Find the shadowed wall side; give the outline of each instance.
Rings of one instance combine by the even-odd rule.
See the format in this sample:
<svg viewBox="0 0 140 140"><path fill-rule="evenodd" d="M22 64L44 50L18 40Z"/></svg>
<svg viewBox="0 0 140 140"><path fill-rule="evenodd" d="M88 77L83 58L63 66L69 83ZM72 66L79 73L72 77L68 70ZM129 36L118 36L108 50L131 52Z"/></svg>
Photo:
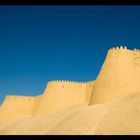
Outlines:
<svg viewBox="0 0 140 140"><path fill-rule="evenodd" d="M107 54L106 58L98 76L94 85L94 87L91 99L89 105L90 105L98 103L102 103L110 100L115 99L118 97L122 97L129 94L134 94L138 92L140 92L140 51L136 50L137 49L132 50L128 50L125 46L123 49L122 45L120 48L117 47L109 50Z"/></svg>
<svg viewBox="0 0 140 140"><path fill-rule="evenodd" d="M19 118L26 117L30 117L32 112L33 104L34 106L35 97L17 96L6 96L4 101L0 108L0 124L2 123L6 123L10 121L15 120Z"/></svg>
<svg viewBox="0 0 140 140"><path fill-rule="evenodd" d="M42 115L47 113L52 112L69 107L76 105L85 103L88 104L89 102L90 97L92 89L93 89L93 81L91 82L84 82L86 83L81 82L77 82L59 81L50 81L52 82L48 82L47 86L42 96L38 102L38 108L34 111L33 115Z"/></svg>

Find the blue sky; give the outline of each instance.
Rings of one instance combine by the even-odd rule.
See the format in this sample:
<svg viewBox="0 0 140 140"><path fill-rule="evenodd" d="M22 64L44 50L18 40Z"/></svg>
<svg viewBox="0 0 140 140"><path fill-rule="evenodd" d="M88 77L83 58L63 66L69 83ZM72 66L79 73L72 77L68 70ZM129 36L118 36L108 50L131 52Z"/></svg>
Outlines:
<svg viewBox="0 0 140 140"><path fill-rule="evenodd" d="M114 46L126 45L130 49L136 48L140 50L140 6L0 6L0 104L6 94L26 95L37 95L42 94L48 81L53 80L87 81L96 79L102 64L104 60L108 49Z"/></svg>

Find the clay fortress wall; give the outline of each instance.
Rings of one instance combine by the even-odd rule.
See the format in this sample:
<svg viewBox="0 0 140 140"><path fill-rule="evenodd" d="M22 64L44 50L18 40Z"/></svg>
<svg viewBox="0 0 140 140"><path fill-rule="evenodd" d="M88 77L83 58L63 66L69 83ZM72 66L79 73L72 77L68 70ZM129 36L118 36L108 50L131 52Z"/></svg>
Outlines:
<svg viewBox="0 0 140 140"><path fill-rule="evenodd" d="M102 66L95 83L94 82L94 87L91 99L89 105L94 104L106 102L129 94L134 94L140 92L140 51L135 49L133 50L126 49L128 48L126 47L120 46L120 48L118 47L108 50L108 52L103 65Z"/></svg>
<svg viewBox="0 0 140 140"><path fill-rule="evenodd" d="M55 80L57 81L52 81L48 82L48 83L45 90L43 94L39 96L22 96L10 95L6 96L0 108L0 123L5 123L9 121L15 120L19 118L40 116L41 115L52 112L69 107L80 104L86 104L88 105L91 95L93 89L93 85L94 81L86 82L75 82L71 81Z"/></svg>
<svg viewBox="0 0 140 140"><path fill-rule="evenodd" d="M39 96L6 96L4 101L0 107L0 123L4 123L16 119L23 117L33 117L38 116L49 113L66 108L76 105L83 104L90 105L103 103L121 97L131 94L134 94L140 92L140 51L135 49L133 50L129 50L125 47L119 46L121 47L112 48L108 50L107 55L99 73L95 81L83 82L78 82L58 80L48 82L45 90L43 94Z"/></svg>
<svg viewBox="0 0 140 140"><path fill-rule="evenodd" d="M9 121L10 120L15 120L19 118L26 117L32 116L31 115L32 109L34 104L35 98L30 96L21 96L7 95L4 100L0 108L0 123L4 123Z"/></svg>
<svg viewBox="0 0 140 140"><path fill-rule="evenodd" d="M42 115L42 114L62 109L62 108L66 108L74 105L81 104L85 103L88 104L90 99L91 93L93 89L93 85L94 81L88 82L76 82L60 80L52 81L48 82L47 86L42 96L38 102L38 109L34 109L33 114L34 115Z"/></svg>

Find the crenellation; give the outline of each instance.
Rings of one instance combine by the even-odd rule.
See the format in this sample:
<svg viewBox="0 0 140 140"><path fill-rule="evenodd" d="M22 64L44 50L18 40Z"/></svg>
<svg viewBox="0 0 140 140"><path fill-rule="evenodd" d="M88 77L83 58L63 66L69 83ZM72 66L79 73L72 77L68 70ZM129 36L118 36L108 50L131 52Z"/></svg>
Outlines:
<svg viewBox="0 0 140 140"><path fill-rule="evenodd" d="M116 46L116 50L119 50L119 48L120 47Z"/></svg>
<svg viewBox="0 0 140 140"><path fill-rule="evenodd" d="M6 95L6 100L20 100L25 101L31 99L31 100L36 98L34 97L36 96L26 96L12 95Z"/></svg>
<svg viewBox="0 0 140 140"><path fill-rule="evenodd" d="M78 85L81 84L79 85L88 84L88 82L80 82L76 81L64 80L55 80L53 81L49 81L48 84L57 84L62 83L70 85Z"/></svg>
<svg viewBox="0 0 140 140"><path fill-rule="evenodd" d="M123 49L123 46L120 46L120 49Z"/></svg>
<svg viewBox="0 0 140 140"><path fill-rule="evenodd" d="M124 49L127 50L127 46L124 46Z"/></svg>
<svg viewBox="0 0 140 140"><path fill-rule="evenodd" d="M113 46L113 48L109 50L107 56L108 56L108 60L112 59L112 55L113 56L117 58L118 56L122 56L127 57L125 56L132 57L138 55L140 55L140 50L136 49L131 50L126 48L128 47L126 46L120 46L120 49L117 45L115 49Z"/></svg>

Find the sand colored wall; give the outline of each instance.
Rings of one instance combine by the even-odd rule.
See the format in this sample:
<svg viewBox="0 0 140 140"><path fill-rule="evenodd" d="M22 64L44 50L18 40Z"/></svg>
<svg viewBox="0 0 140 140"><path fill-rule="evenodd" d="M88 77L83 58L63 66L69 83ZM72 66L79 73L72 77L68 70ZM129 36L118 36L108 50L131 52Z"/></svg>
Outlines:
<svg viewBox="0 0 140 140"><path fill-rule="evenodd" d="M0 108L0 124L9 122L10 121L15 120L19 118L26 117L32 117L45 114L51 112L57 111L57 110L84 103L88 103L90 99L91 94L93 89L93 85L94 81L86 82L80 82L62 81L52 81L48 83L43 95L37 96L16 96L12 95L10 96L6 96Z"/></svg>
<svg viewBox="0 0 140 140"><path fill-rule="evenodd" d="M88 104L91 94L91 93L93 89L93 81L89 82L80 82L62 81L50 81L52 82L48 82L47 86L42 96L38 102L38 107L33 113L34 116L39 115L46 114L44 113L52 112L65 108L75 105L79 104L86 103Z"/></svg>
<svg viewBox="0 0 140 140"><path fill-rule="evenodd" d="M33 107L31 113L32 111L32 115L30 116L34 117L35 115L35 113L38 109L38 107L41 101L42 101L41 98L42 100L42 95L38 96L35 96L35 99Z"/></svg>
<svg viewBox="0 0 140 140"><path fill-rule="evenodd" d="M9 121L15 120L19 118L31 116L33 105L34 105L35 97L25 96L6 96L4 101L0 108L0 123L7 123Z"/></svg>
<svg viewBox="0 0 140 140"><path fill-rule="evenodd" d="M92 95L90 102L90 106L92 104L101 103L120 97L130 94L134 94L140 92L140 51L135 49L133 50L129 50L125 47L120 46L120 48L117 47L115 48L110 49L107 54L105 61L98 76L94 85L94 87Z"/></svg>

